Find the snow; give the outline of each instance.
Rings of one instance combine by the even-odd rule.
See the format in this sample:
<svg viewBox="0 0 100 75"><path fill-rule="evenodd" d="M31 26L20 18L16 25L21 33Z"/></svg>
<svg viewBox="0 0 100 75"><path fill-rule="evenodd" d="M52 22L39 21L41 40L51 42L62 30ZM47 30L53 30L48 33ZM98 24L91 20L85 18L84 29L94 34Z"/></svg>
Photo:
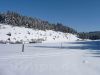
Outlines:
<svg viewBox="0 0 100 75"><path fill-rule="evenodd" d="M39 43L25 44L24 52L22 52L22 44L8 44L10 43L4 44L0 44L0 75L100 75L100 60L99 55L95 55L95 50L91 50L91 48L85 49L86 48L80 49L81 47L82 46L90 47L93 46L97 46L92 48L96 49L100 49L100 48L95 48L98 46L93 44L96 44L94 43L93 42L91 46L90 45L91 43L89 39L88 43L84 44L85 41L84 40L83 44L79 43L77 44L74 42L78 39L77 36L69 33L56 32L51 30L46 30L46 31L31 29L23 27L12 26L8 25L0 24L0 42L14 42L14 43L18 41L19 42L31 42L37 39L42 39L42 42L44 43ZM11 32L11 36L9 35ZM7 39L11 38L10 39L10 40ZM87 45L88 45L90 46L86 46ZM78 48L79 46L80 48ZM83 50L84 49L86 50Z"/></svg>
<svg viewBox="0 0 100 75"><path fill-rule="evenodd" d="M38 43L36 44L25 44L25 50L26 51L22 52L21 51L22 44L0 44L0 75L100 75L100 58L93 57L93 55L89 50L73 49L61 48L61 43ZM74 44L74 45L67 43L68 44L64 43L63 42L62 46L82 46L80 45Z"/></svg>
<svg viewBox="0 0 100 75"><path fill-rule="evenodd" d="M50 30L45 30L47 31L33 29L22 27L12 26L10 25L0 24L0 41L3 42L14 42L12 43L21 42L28 42L26 43L31 42L32 42L38 39L41 39L43 43L52 43L55 42L53 43L58 42L63 42L76 41L78 39L77 36L69 33L58 32ZM10 36L6 34L11 34L11 36Z"/></svg>

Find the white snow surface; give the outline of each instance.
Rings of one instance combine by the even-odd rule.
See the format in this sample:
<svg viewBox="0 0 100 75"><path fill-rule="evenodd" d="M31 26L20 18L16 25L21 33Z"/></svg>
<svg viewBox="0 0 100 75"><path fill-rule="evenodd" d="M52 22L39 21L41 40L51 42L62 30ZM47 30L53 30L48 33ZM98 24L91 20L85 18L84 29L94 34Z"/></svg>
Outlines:
<svg viewBox="0 0 100 75"><path fill-rule="evenodd" d="M51 43L55 42L53 43L58 42L68 42L66 41L70 42L68 41L74 41L78 39L77 36L69 33L58 32L50 30L42 31L44 30L38 30L22 27L12 26L10 25L0 24L0 41L7 42L9 42L8 38L9 39L11 40L9 41L14 43L17 42L28 42L26 43L31 42L37 39L41 39L45 41L42 42L46 43L50 43L51 41ZM6 35L9 34L10 32L11 36Z"/></svg>
<svg viewBox="0 0 100 75"><path fill-rule="evenodd" d="M92 57L93 55L87 50L66 49L60 48L61 43L42 43L38 44L25 44L25 51L23 52L21 52L21 49L22 45L20 44L0 44L0 75L100 75L100 58ZM66 47L71 45L69 44L64 44L66 45ZM56 47L51 47L54 46Z"/></svg>
<svg viewBox="0 0 100 75"><path fill-rule="evenodd" d="M67 33L57 32L50 30L43 31L41 30L37 30L21 27L17 27L15 26L13 27L9 25L0 24L0 41L7 42L7 41L9 42L8 38L10 38L10 41L13 42L19 41L30 42L35 39L42 39L44 40L43 43L26 44L25 43L24 52L22 52L22 44L0 44L0 75L100 75L100 58L98 57L92 57L94 56L91 52L91 50L74 49L70 49L66 47L73 47L82 46L82 44L69 44L68 42L77 40L78 39L75 35ZM11 36L8 36L9 33L11 33ZM62 47L64 46L65 48Z"/></svg>

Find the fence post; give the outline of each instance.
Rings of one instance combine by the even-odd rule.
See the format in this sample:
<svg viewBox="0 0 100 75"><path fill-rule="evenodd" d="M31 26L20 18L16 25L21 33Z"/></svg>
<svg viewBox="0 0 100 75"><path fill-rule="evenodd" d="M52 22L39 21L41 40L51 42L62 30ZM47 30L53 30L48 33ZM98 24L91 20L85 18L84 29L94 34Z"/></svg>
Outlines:
<svg viewBox="0 0 100 75"><path fill-rule="evenodd" d="M24 43L22 43L22 52L24 52Z"/></svg>
<svg viewBox="0 0 100 75"><path fill-rule="evenodd" d="M61 43L61 49L62 47L62 41Z"/></svg>

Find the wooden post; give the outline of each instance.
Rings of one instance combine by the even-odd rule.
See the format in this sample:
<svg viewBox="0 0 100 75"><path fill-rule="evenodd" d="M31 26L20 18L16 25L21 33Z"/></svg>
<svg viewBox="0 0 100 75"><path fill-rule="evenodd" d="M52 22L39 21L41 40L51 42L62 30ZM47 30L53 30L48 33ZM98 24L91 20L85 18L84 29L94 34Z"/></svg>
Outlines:
<svg viewBox="0 0 100 75"><path fill-rule="evenodd" d="M61 43L61 49L62 47L62 41Z"/></svg>
<svg viewBox="0 0 100 75"><path fill-rule="evenodd" d="M24 42L22 45L22 52L24 52Z"/></svg>

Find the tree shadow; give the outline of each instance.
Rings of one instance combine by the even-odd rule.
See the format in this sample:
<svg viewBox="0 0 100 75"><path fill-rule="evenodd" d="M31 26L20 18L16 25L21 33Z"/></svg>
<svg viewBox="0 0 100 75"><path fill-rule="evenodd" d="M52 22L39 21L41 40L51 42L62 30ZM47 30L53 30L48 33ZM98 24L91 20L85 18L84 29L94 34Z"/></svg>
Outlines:
<svg viewBox="0 0 100 75"><path fill-rule="evenodd" d="M38 46L34 46L34 47L47 48L51 48L60 49L64 49L69 50L67 49L80 50L89 50L91 54L96 55L96 56L93 57L100 57L100 56L97 56L100 55L100 41L86 41L84 42L73 42L67 43L63 43L61 47L60 45L58 46L59 45L55 46L44 46L46 45L40 46L42 45ZM68 46L66 45L71 44ZM74 46L72 45L77 44ZM80 44L81 44L81 45L80 46Z"/></svg>

